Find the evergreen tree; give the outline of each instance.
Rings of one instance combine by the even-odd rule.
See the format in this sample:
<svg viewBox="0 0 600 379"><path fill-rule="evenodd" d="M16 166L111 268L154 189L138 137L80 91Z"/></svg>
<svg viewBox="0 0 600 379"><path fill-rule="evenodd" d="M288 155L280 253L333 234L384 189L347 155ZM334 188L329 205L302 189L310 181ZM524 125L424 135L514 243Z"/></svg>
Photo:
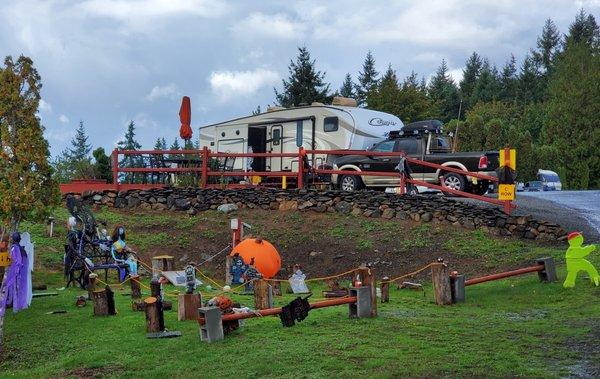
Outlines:
<svg viewBox="0 0 600 379"><path fill-rule="evenodd" d="M71 147L67 151L66 158L74 162L79 162L86 161L91 162L91 159L89 155L91 151L91 144L87 144L88 138L85 132L83 121L80 121L79 125L77 129L74 137L71 141Z"/></svg>
<svg viewBox="0 0 600 379"><path fill-rule="evenodd" d="M550 73L555 58L559 52L561 41L561 36L555 24L551 19L547 19L542 30L542 34L537 39L537 50L532 50L532 56L537 65L542 70L544 74Z"/></svg>
<svg viewBox="0 0 600 379"><path fill-rule="evenodd" d="M167 150L166 142L164 137L158 137L156 141L154 146L154 150Z"/></svg>
<svg viewBox="0 0 600 379"><path fill-rule="evenodd" d="M479 55L474 51L471 56L467 60L465 66L463 70L463 77L459 84L460 90L460 95L463 102L463 108L468 109L475 104L470 104L469 100L471 99L478 78L482 67L482 61Z"/></svg>
<svg viewBox="0 0 600 379"><path fill-rule="evenodd" d="M125 134L124 139L117 143L117 148L121 150L138 150L141 148L141 144L135 139L135 125L132 119L128 125L127 130ZM119 167L126 167L130 168L143 167L144 165L143 161L140 156L129 155L123 155L123 158L119 162ZM136 181L136 179L144 175L133 175L136 173L126 173L121 177L128 183L132 183Z"/></svg>
<svg viewBox="0 0 600 379"><path fill-rule="evenodd" d="M261 113L261 108L259 104L256 109L252 111L252 115L257 115Z"/></svg>
<svg viewBox="0 0 600 379"><path fill-rule="evenodd" d="M95 160L94 167L95 172L97 178L106 180L110 183L112 180L111 162L110 158L102 147L98 147L100 148L95 149L92 154Z"/></svg>
<svg viewBox="0 0 600 379"><path fill-rule="evenodd" d="M567 48L555 66L548 86L547 119L542 132L544 143L555 147L563 157L561 180L567 188L578 189L596 188L600 187L600 155L597 150L600 145L600 124L598 117L600 110L600 55L596 54L590 47L587 40L581 38L578 43L572 38L567 44Z"/></svg>
<svg viewBox="0 0 600 379"><path fill-rule="evenodd" d="M516 65L516 61L515 57L511 53L511 57L509 61L507 61L503 67L499 80L499 88L498 99L502 101L509 102L514 102L517 97L517 78L516 74L517 70Z"/></svg>
<svg viewBox="0 0 600 379"><path fill-rule="evenodd" d="M396 73L389 64L388 68L379 82L377 87L373 88L368 91L366 101L369 105L370 109L377 110L393 114L400 117L398 113L399 86Z"/></svg>
<svg viewBox="0 0 600 379"><path fill-rule="evenodd" d="M179 143L178 138L175 138L168 150L181 150L181 147ZM170 153L169 158L179 158L183 156L180 154L171 154Z"/></svg>
<svg viewBox="0 0 600 379"><path fill-rule="evenodd" d="M376 90L379 80L378 78L379 74L375 68L375 61L370 50L367 55L363 64L362 70L358 76L358 83L355 88L356 97L359 105L363 106L367 106L367 98L370 92Z"/></svg>
<svg viewBox="0 0 600 379"><path fill-rule="evenodd" d="M570 25L568 34L566 35L565 40L566 44L573 44L584 43L589 48L596 50L600 48L600 29L593 15L587 13L582 8L577 15L575 21Z"/></svg>
<svg viewBox="0 0 600 379"><path fill-rule="evenodd" d="M311 59L310 53L306 47L301 47L295 62L291 61L289 67L289 76L287 80L282 80L283 90L281 94L275 89L276 98L279 105L286 107L297 106L303 104L310 104L313 102L320 102L325 103L329 102L329 84L324 82L325 73L316 69L316 61Z"/></svg>
<svg viewBox="0 0 600 379"><path fill-rule="evenodd" d="M62 152L62 157L56 161L56 167L55 165L57 179L61 182L64 180L69 181L73 179L82 179L95 177L96 173L95 173L90 154L92 145L87 143L88 137L85 132L83 121L80 121L74 137L71 141L71 147Z"/></svg>
<svg viewBox="0 0 600 379"><path fill-rule="evenodd" d="M500 89L498 74L496 67L490 67L489 61L485 59L481 67L479 75L476 81L475 87L473 89L469 103L474 105L481 101L482 102L488 102L496 100Z"/></svg>
<svg viewBox="0 0 600 379"><path fill-rule="evenodd" d="M354 90L354 84L353 84L351 75L348 72L346 75L343 83L339 90L339 92L340 96L348 98L356 98Z"/></svg>
<svg viewBox="0 0 600 379"><path fill-rule="evenodd" d="M448 72L448 68L445 60L442 61L434 76L433 76L427 89L428 96L430 98L435 109L435 116L445 123L458 116L460 100L458 90L458 89Z"/></svg>
<svg viewBox="0 0 600 379"><path fill-rule="evenodd" d="M541 81L541 77L538 66L532 56L528 54L524 59L518 79L518 86L517 97L519 104L524 105L534 102L537 102L542 100L544 96L543 85Z"/></svg>

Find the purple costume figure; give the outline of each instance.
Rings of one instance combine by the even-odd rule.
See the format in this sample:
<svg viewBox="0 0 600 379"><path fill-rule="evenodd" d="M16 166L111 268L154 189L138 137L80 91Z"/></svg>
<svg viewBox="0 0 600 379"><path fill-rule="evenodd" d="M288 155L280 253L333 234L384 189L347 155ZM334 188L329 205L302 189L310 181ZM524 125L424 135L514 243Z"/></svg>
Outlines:
<svg viewBox="0 0 600 379"><path fill-rule="evenodd" d="M10 250L11 260L10 266L8 267L6 280L0 292L0 316L4 316L7 304L12 304L14 313L19 311L28 307L29 267L28 258L24 248L20 245L21 237L20 233L16 232L11 235L13 243Z"/></svg>

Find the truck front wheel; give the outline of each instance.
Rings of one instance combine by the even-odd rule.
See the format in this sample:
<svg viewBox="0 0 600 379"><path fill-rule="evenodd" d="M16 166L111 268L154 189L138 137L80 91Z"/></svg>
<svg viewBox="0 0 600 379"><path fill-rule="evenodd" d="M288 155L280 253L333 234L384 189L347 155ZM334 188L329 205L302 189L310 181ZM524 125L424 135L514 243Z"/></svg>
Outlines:
<svg viewBox="0 0 600 379"><path fill-rule="evenodd" d="M454 190L463 191L465 191L466 187L466 181L465 177L459 174L450 172L451 173L446 173L443 177L444 186L450 188Z"/></svg>
<svg viewBox="0 0 600 379"><path fill-rule="evenodd" d="M361 189L363 185L361 178L357 175L342 175L340 179L339 180L339 187L342 191L351 192Z"/></svg>

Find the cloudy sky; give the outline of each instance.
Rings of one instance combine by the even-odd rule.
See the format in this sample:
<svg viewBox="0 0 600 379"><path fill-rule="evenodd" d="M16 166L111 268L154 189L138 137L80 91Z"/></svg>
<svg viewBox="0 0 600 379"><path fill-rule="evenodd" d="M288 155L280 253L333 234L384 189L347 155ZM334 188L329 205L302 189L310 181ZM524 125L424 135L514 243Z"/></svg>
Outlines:
<svg viewBox="0 0 600 379"><path fill-rule="evenodd" d="M178 112L182 95L191 96L194 132L197 137L197 126L249 114L258 105L264 108L274 100L273 87L279 87L298 46L307 46L334 89L339 87L346 72L356 76L368 50L372 51L381 72L390 62L401 78L413 71L428 77L445 57L456 81L460 78L465 59L474 50L501 66L512 52L520 61L535 42L546 18L552 18L564 34L581 6L599 18L600 0L530 2L521 0L471 1L461 0L423 1L297 1L171 0L0 0L0 56L25 54L33 58L44 82L40 113L53 154L59 153L69 142L79 121L83 120L93 145L111 150L122 135L129 120L135 120L140 142L147 148L152 147L157 137L165 137L169 144L178 134Z"/></svg>

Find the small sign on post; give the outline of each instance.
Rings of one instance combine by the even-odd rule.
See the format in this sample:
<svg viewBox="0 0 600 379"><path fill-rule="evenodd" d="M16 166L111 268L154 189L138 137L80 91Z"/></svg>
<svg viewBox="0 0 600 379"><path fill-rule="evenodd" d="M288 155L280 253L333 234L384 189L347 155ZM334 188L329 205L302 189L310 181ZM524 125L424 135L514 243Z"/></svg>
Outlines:
<svg viewBox="0 0 600 379"><path fill-rule="evenodd" d="M498 195L498 199L501 200L506 200L510 201L515 200L515 187L517 187L513 184L499 184Z"/></svg>

